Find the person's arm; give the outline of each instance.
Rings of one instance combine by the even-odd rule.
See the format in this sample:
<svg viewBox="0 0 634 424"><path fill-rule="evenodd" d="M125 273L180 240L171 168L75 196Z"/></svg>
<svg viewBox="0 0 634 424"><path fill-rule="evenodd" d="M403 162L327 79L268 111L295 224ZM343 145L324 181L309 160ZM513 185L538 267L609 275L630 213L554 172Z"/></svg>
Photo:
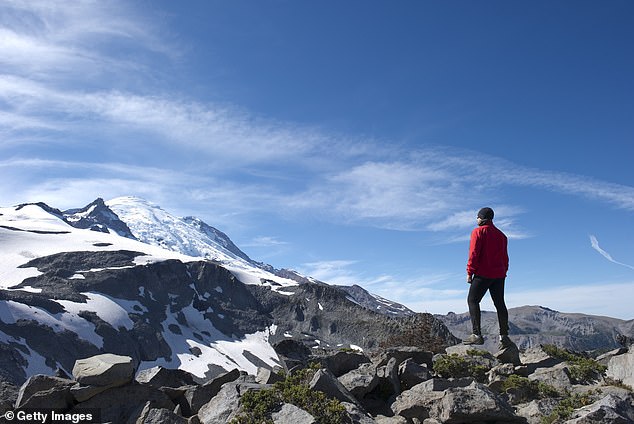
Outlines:
<svg viewBox="0 0 634 424"><path fill-rule="evenodd" d="M474 275L476 272L480 246L480 240L478 231L476 229L472 231L470 240L469 253L466 271L467 271L467 283L471 283Z"/></svg>

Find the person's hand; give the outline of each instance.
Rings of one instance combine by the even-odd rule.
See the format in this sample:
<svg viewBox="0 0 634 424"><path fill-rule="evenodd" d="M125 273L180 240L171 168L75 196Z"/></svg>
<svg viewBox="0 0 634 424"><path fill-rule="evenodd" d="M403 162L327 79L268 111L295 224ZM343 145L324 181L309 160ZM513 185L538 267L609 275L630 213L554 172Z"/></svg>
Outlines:
<svg viewBox="0 0 634 424"><path fill-rule="evenodd" d="M471 284L472 283L473 275L467 275L466 283L467 282L469 284Z"/></svg>

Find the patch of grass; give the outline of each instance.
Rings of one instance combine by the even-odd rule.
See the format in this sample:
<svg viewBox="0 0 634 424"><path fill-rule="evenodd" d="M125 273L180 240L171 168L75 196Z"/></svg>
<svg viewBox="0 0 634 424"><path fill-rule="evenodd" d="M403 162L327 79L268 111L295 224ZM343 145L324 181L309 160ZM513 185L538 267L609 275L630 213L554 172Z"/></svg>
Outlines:
<svg viewBox="0 0 634 424"><path fill-rule="evenodd" d="M572 394L568 393L558 404L550 415L542 418L541 423L544 424L551 424L565 421L570 418L575 410L593 403L597 400L601 392L599 389L595 391L590 391L582 393L578 393Z"/></svg>
<svg viewBox="0 0 634 424"><path fill-rule="evenodd" d="M547 398L556 398L562 396L562 393L552 386L543 382L529 379L528 378L513 374L504 381L502 385L502 392L513 392L516 397L514 403L528 402L536 398L542 399Z"/></svg>
<svg viewBox="0 0 634 424"><path fill-rule="evenodd" d="M434 372L438 375L444 378L451 378L472 377L479 382L486 382L486 374L490 369L489 367L475 363L466 357L455 354L441 356L433 365Z"/></svg>
<svg viewBox="0 0 634 424"><path fill-rule="evenodd" d="M596 381L606 372L607 367L592 359L584 357L553 345L543 345L542 348L549 356L565 361L570 365L569 369L572 380L577 384L588 384Z"/></svg>
<svg viewBox="0 0 634 424"><path fill-rule="evenodd" d="M283 381L277 382L269 389L248 391L239 399L244 411L240 415L231 421L232 424L273 424L271 414L280 410L284 403L290 403L310 413L319 424L341 424L347 422L347 414L345 408L338 400L329 398L322 392L310 389L308 385L319 368L318 364L313 363L307 368L298 371L291 375L287 375Z"/></svg>
<svg viewBox="0 0 634 424"><path fill-rule="evenodd" d="M471 356L478 356L482 357L489 356L490 354L488 351L479 349L472 348L467 350L466 353Z"/></svg>

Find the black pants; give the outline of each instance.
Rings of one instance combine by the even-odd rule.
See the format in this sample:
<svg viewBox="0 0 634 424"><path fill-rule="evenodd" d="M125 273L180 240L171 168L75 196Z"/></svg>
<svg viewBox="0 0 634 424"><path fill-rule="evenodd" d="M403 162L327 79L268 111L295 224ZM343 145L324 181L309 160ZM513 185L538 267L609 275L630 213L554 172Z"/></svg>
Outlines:
<svg viewBox="0 0 634 424"><path fill-rule="evenodd" d="M486 292L489 291L497 312L499 327L500 331L500 335L508 335L508 311L504 299L504 290L505 278L495 279L489 279L475 275L473 279L470 287L467 300L474 334L481 335L481 316L480 303Z"/></svg>

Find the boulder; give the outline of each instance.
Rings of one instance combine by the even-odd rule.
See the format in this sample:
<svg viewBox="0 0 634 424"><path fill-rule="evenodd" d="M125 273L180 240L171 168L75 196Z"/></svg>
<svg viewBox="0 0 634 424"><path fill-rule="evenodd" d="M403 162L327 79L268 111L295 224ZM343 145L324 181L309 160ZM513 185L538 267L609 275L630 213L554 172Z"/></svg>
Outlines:
<svg viewBox="0 0 634 424"><path fill-rule="evenodd" d="M397 365L409 358L410 358L415 362L421 364L426 364L431 370L432 364L433 353L422 348L407 346L402 346L400 347L395 347L389 348L383 351L374 362L377 364L377 367L383 366L387 364L391 358L395 358Z"/></svg>
<svg viewBox="0 0 634 424"><path fill-rule="evenodd" d="M424 382L400 394L391 405L391 409L395 415L399 415L411 420L415 418L422 421L422 420L430 417L430 411L433 404L438 402L444 397L444 391L432 391L428 390Z"/></svg>
<svg viewBox="0 0 634 424"><path fill-rule="evenodd" d="M529 403L517 406L516 415L525 419L528 424L543 424L543 418L550 415L558 404L560 400L552 398L548 398L542 399L533 400Z"/></svg>
<svg viewBox="0 0 634 424"><path fill-rule="evenodd" d="M508 364L512 364L517 366L522 364L520 358L520 353L518 347L511 341L508 346L505 347L500 350L494 355L497 360L502 363Z"/></svg>
<svg viewBox="0 0 634 424"><path fill-rule="evenodd" d="M323 367L328 369L335 377L339 377L350 371L354 370L364 363L369 363L370 359L360 352L344 351L339 351L334 354L316 358L317 360Z"/></svg>
<svg viewBox="0 0 634 424"><path fill-rule="evenodd" d="M201 424L215 424L226 423L230 421L232 417L236 414L239 408L239 396L238 385L235 381L230 383L223 385L217 395L213 397L210 401L202 406L197 414Z"/></svg>
<svg viewBox="0 0 634 424"><path fill-rule="evenodd" d="M343 384L339 382L335 376L331 372L326 369L320 369L315 374L309 384L310 390L317 390L323 392L329 397L337 399L343 402L349 402L361 407L361 406L354 396L347 390Z"/></svg>
<svg viewBox="0 0 634 424"><path fill-rule="evenodd" d="M187 387L183 395L189 410L183 412L188 415L195 415L201 407L207 403L220 392L222 386L226 383L232 382L239 378L241 374L238 368L225 373L202 385L187 386Z"/></svg>
<svg viewBox="0 0 634 424"><path fill-rule="evenodd" d="M284 403L280 411L273 413L272 417L274 424L296 424L301 423L312 424L316 422L315 418L308 412L292 404Z"/></svg>
<svg viewBox="0 0 634 424"><path fill-rule="evenodd" d="M416 362L411 358L408 358L399 365L398 372L401 390L407 390L418 384L431 378L432 378L432 372L428 369L426 364L420 364Z"/></svg>
<svg viewBox="0 0 634 424"><path fill-rule="evenodd" d="M634 402L634 397L630 392L629 396L621 397L611 394L592 404L579 409L574 412L572 418L565 423L567 424L629 424L634 423L634 412L632 406Z"/></svg>
<svg viewBox="0 0 634 424"><path fill-rule="evenodd" d="M352 370L338 378L339 381L356 399L361 400L365 395L373 390L378 385L379 381L376 368L372 363L364 363L356 369Z"/></svg>
<svg viewBox="0 0 634 424"><path fill-rule="evenodd" d="M285 380L283 376L278 373L268 368L258 367L257 373L255 381L260 384L273 384L276 382Z"/></svg>
<svg viewBox="0 0 634 424"><path fill-rule="evenodd" d="M19 388L10 382L6 381L0 375L0 416L4 416L5 412L13 409L18 395Z"/></svg>
<svg viewBox="0 0 634 424"><path fill-rule="evenodd" d="M560 359L551 357L540 347L536 347L534 348L530 348L525 351L520 353L520 357L521 363L525 365L527 369L526 373L528 374L532 373L539 368L547 368L552 367L558 364L564 362Z"/></svg>
<svg viewBox="0 0 634 424"><path fill-rule="evenodd" d="M72 373L75 380L83 385L103 386L114 387L126 384L133 380L135 371L135 366L131 357L111 354L101 354L92 357L76 360Z"/></svg>
<svg viewBox="0 0 634 424"><path fill-rule="evenodd" d="M566 389L570 387L572 383L569 370L565 363L561 363L549 368L539 368L527 377L531 380L541 381L554 387L560 389Z"/></svg>
<svg viewBox="0 0 634 424"><path fill-rule="evenodd" d="M634 388L634 352L631 348L627 353L613 357L609 360L606 375L611 378L618 380L631 387Z"/></svg>
<svg viewBox="0 0 634 424"><path fill-rule="evenodd" d="M146 402L146 403L139 417L135 422L139 424L162 424L166 423L175 424L188 424L189 420L168 409L162 408L151 408L151 402Z"/></svg>
<svg viewBox="0 0 634 424"><path fill-rule="evenodd" d="M138 372L135 378L136 381L142 384L147 384L156 388L165 387L171 387L173 388L190 385L194 385L195 383L193 376L189 373L183 370L177 369L170 369L158 366L152 368L146 369Z"/></svg>
<svg viewBox="0 0 634 424"><path fill-rule="evenodd" d="M511 423L516 422L523 422L522 418L516 416L511 406L502 398L495 395L492 391L482 384L473 382L469 387L459 387L448 389L443 392L442 398L431 406L430 412L430 416L443 423L464 423L497 422Z"/></svg>
<svg viewBox="0 0 634 424"><path fill-rule="evenodd" d="M122 423L133 422L141 416L145 406L149 403L148 410L153 408L173 410L175 405L166 394L157 389L150 386L133 383L125 386L110 388L92 397L86 401L78 404L69 413L80 413L82 409L86 408L91 409L99 409L102 422Z"/></svg>
<svg viewBox="0 0 634 424"><path fill-rule="evenodd" d="M70 387L76 383L71 380L45 375L34 375L27 380L19 389L17 398L15 404L15 408L26 408L30 409L45 408L66 409L71 406L73 402L73 398L70 392Z"/></svg>

